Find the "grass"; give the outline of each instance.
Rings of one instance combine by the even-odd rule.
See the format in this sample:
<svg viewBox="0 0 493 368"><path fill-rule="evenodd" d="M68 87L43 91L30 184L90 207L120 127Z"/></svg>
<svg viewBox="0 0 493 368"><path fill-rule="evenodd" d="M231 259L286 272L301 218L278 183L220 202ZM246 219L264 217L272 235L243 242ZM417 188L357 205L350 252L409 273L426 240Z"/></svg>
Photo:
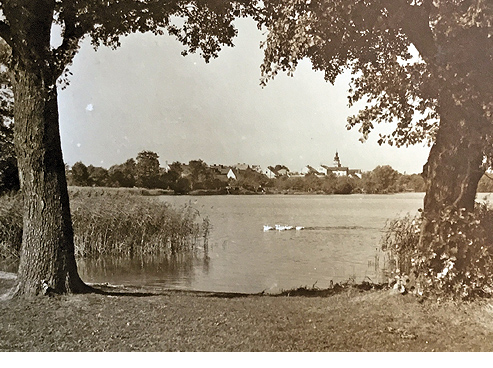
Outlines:
<svg viewBox="0 0 493 368"><path fill-rule="evenodd" d="M170 190L159 189L135 188L118 187L116 188L106 187L86 187L70 186L69 191L71 196L138 196L153 196L168 195L174 192Z"/></svg>
<svg viewBox="0 0 493 368"><path fill-rule="evenodd" d="M157 295L142 289L111 289L108 295L89 294L19 300L0 301L0 351L285 351L493 351L493 307L490 299L466 303L421 301L413 296L396 294L389 290L363 291L352 287L327 297L277 296L263 295L237 296L227 294L168 291Z"/></svg>
<svg viewBox="0 0 493 368"><path fill-rule="evenodd" d="M190 207L175 208L155 198L149 197L139 190L100 188L70 188L70 201L73 225L76 257L93 257L103 255L131 256L140 255L169 255L207 249L207 239L211 224L207 218L201 220L198 212ZM0 258L13 258L18 257L20 247L22 230L22 206L19 196L11 195L0 197Z"/></svg>

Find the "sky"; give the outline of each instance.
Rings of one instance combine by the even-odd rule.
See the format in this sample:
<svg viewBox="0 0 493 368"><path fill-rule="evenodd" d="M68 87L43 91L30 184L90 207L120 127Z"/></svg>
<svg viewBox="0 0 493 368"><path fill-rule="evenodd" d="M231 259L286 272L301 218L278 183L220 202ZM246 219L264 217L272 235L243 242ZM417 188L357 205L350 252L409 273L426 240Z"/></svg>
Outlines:
<svg viewBox="0 0 493 368"><path fill-rule="evenodd" d="M236 22L239 33L233 48L225 47L216 58L207 63L197 54L184 57L179 53L185 48L171 36L155 36L151 34L134 34L122 39L122 46L115 50L101 46L97 51L85 40L70 69L73 74L67 87L59 90L60 124L64 161L71 166L77 161L106 168L136 157L140 151L149 150L159 154L161 166L177 161L187 163L191 160L201 159L209 164L233 165L239 163L266 166L285 165L292 171L299 171L305 166L331 165L337 150L343 166L369 171L380 165L389 165L402 173L420 173L430 150L423 145L404 148L377 145L378 134L374 132L364 144L359 141L360 133L355 129L347 131L346 119L358 110L348 108L347 97L349 74L341 75L334 85L324 81L323 74L312 70L309 61L303 60L292 78L281 73L263 89L260 85L260 67L264 55L259 46L263 36L251 20L242 19Z"/></svg>

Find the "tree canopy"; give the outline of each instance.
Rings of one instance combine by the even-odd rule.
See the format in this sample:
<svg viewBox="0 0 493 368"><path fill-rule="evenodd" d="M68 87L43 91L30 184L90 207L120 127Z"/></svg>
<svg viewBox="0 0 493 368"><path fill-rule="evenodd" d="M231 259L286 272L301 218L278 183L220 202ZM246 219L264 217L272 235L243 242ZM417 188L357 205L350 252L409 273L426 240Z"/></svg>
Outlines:
<svg viewBox="0 0 493 368"><path fill-rule="evenodd" d="M414 1L408 0L308 0L266 0L264 15L258 22L268 29L267 38L264 44L265 59L261 69L264 84L281 71L292 74L301 59L307 58L312 62L313 69L323 71L326 80L334 83L336 77L346 70L350 70L353 75L348 96L349 106L363 100L366 106L356 115L348 118L348 128L358 126L364 140L377 123L395 123L393 133L381 135L378 141L400 146L426 141L430 143L434 142L438 127L440 99L443 94L440 89L445 82L452 91L454 102L464 110L473 110L474 118L485 124L491 125L492 96L491 87L493 80L491 67L492 57L492 35L493 5L489 1L477 0ZM490 141L491 132L483 136Z"/></svg>
<svg viewBox="0 0 493 368"><path fill-rule="evenodd" d="M102 45L114 48L120 46L120 38L135 32L151 32L159 36L166 32L177 37L187 48L182 54L199 51L207 62L212 57L217 57L222 45L232 46L232 39L237 32L232 23L235 17L243 15L242 0L234 1L204 0L126 0L113 1L93 0L53 0L51 1L1 1L0 7L6 19L0 23L0 35L23 60L28 60L34 56L28 48L22 46L25 40L30 39L32 35L27 34L28 30L21 31L15 23L24 17L31 18L34 13L37 19L43 19L32 24L32 31L37 31L39 35L50 36L51 25L58 25L61 30L61 44L52 50L45 50L45 65L49 65L58 76L67 71L66 67L70 64L78 50L80 41L87 36L96 48Z"/></svg>

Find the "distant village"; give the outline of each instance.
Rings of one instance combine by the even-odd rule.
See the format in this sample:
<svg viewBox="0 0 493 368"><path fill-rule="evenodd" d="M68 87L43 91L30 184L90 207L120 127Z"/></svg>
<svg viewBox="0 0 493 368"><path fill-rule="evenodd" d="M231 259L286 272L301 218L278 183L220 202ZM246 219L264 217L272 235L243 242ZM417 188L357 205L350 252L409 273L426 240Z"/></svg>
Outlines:
<svg viewBox="0 0 493 368"><path fill-rule="evenodd" d="M269 166L263 169L260 165L241 163L234 165L208 164L201 160L192 160L186 163L175 162L161 166L158 155L151 151L141 151L135 159L128 159L125 163L114 165L108 169L91 165L87 166L80 162L75 163L72 167L67 167L67 176L68 184L74 186L117 187L159 189L162 193L179 194L295 194L299 193L330 194L419 192L424 190L424 179L418 174L406 175L398 172L388 165L378 166L370 172L363 172L359 169L344 166L337 150L333 159L332 165L305 166L298 172L292 171L284 165Z"/></svg>
<svg viewBox="0 0 493 368"><path fill-rule="evenodd" d="M308 165L302 168L301 172L292 171L287 167L283 165L269 166L264 169L259 165L251 165L244 163L240 163L231 166L214 164L208 167L215 173L215 177L223 181L227 181L232 180L236 181L240 179L250 170L254 171L265 176L270 179L282 177L303 177L307 175L314 175L320 177L327 176L332 174L338 177L350 177L360 179L362 178L362 173L360 169L352 169L342 165L337 150L334 159L333 166L322 165L315 167ZM188 164L182 164L182 176L187 176L191 175L191 170ZM166 163L164 169L167 173L172 168Z"/></svg>

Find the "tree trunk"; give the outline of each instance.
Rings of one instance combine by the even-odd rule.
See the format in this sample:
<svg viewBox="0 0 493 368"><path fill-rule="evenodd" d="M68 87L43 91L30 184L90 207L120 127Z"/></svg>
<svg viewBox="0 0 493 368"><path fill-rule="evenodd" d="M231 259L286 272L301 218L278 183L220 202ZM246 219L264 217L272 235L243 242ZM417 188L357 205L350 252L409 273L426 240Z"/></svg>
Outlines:
<svg viewBox="0 0 493 368"><path fill-rule="evenodd" d="M48 291L60 293L89 291L89 287L82 282L77 271L74 250L73 234L64 164L61 149L56 86L52 79L27 71L17 71L14 84L15 104L15 143L21 183L21 189L24 199L23 236L16 294L28 296L42 294Z"/></svg>
<svg viewBox="0 0 493 368"><path fill-rule="evenodd" d="M438 220L445 210L463 210L470 212L474 210L477 187L479 182L485 171L483 163L484 153L484 139L481 135L480 121L474 121L472 114L459 106L442 101L440 112L441 121L435 142L430 152L428 161L424 167L423 174L426 185L426 193L424 201L423 215L424 219L420 241L420 247L425 246L435 234L433 223Z"/></svg>
<svg viewBox="0 0 493 368"><path fill-rule="evenodd" d="M12 54L12 61L10 71L14 93L15 147L18 163L21 192L24 200L23 233L17 284L13 295L24 296L33 296L50 292L57 293L84 292L92 289L83 283L78 274L75 260L73 234L64 164L62 156L59 128L56 81L61 68L54 59L50 46L50 32L53 19L55 2L51 0L23 0L5 2L3 10L10 27Z"/></svg>

